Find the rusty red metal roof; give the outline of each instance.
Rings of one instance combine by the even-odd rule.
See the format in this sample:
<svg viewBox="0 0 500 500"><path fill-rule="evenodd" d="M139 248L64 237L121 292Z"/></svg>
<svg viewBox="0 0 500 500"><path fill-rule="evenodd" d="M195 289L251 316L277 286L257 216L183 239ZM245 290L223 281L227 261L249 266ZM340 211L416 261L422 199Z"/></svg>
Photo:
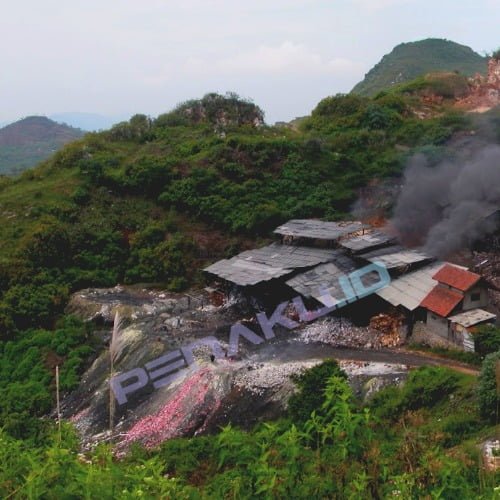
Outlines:
<svg viewBox="0 0 500 500"><path fill-rule="evenodd" d="M423 300L420 304L423 307L443 317L447 317L460 302L464 298L461 293L437 285L433 289Z"/></svg>
<svg viewBox="0 0 500 500"><path fill-rule="evenodd" d="M481 278L481 276L475 273L447 264L436 273L433 277L434 280L465 292L478 282Z"/></svg>

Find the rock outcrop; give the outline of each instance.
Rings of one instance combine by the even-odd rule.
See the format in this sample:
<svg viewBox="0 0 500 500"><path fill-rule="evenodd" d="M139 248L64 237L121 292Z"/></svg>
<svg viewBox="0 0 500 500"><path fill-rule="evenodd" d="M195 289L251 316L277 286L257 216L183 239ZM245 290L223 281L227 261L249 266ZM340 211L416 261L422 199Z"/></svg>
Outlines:
<svg viewBox="0 0 500 500"><path fill-rule="evenodd" d="M492 57L488 63L488 72L487 76L477 74L469 80L470 91L468 95L458 100L456 106L462 109L475 112L484 112L496 106L500 106L500 58Z"/></svg>

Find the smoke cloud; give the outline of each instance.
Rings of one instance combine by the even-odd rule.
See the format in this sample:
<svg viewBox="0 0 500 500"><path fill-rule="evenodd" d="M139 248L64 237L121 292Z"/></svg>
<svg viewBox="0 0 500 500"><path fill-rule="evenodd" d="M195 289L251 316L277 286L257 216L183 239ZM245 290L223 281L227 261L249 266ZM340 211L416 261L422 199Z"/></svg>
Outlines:
<svg viewBox="0 0 500 500"><path fill-rule="evenodd" d="M392 225L397 230L402 242L407 245L424 245L424 250L432 255L442 258L469 245L496 229L497 221L492 215L496 210L500 210L500 145L487 145L466 154L459 154L453 162L444 162L432 168L422 154L414 156L405 171L404 184L395 207Z"/></svg>

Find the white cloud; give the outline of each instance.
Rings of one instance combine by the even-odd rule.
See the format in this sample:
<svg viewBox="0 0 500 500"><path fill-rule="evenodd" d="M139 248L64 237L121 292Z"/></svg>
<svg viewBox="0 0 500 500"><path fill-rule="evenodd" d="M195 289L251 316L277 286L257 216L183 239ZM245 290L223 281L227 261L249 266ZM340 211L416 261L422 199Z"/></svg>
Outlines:
<svg viewBox="0 0 500 500"><path fill-rule="evenodd" d="M66 2L59 0L18 0L11 2L3 1L7 6L0 17L0 32L4 41L0 55L0 95L2 99L0 121L34 113L79 110L120 115L131 110L154 114L165 110L180 100L201 95L210 90L224 91L230 89L251 97L264 106L273 119L283 119L306 112L326 95L348 91L379 58L399 43L431 36L439 36L472 46L476 51L491 50L498 46L498 18L499 0L478 0L474 3L451 0L341 0L253 0L249 2L230 0L185 0L178 2L163 0L77 0Z"/></svg>
<svg viewBox="0 0 500 500"><path fill-rule="evenodd" d="M319 54L308 49L305 45L287 41L275 46L262 45L254 50L239 53L233 56L220 59L212 62L198 58L189 58L184 65L183 70L189 74L204 74L216 72L220 74L266 74L270 75L285 74L327 74L359 72L362 64L343 58L326 59Z"/></svg>
<svg viewBox="0 0 500 500"><path fill-rule="evenodd" d="M367 10L372 11L380 10L395 6L398 6L408 4L413 2L416 0L354 0L354 3Z"/></svg>

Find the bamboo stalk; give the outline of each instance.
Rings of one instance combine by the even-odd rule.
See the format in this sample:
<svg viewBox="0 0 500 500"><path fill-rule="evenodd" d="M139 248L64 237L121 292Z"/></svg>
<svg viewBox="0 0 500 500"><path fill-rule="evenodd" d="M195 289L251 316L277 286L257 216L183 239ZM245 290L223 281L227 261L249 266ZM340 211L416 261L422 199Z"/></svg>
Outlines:
<svg viewBox="0 0 500 500"><path fill-rule="evenodd" d="M60 403L60 399L59 378L59 367L60 366L56 365L56 399L57 415L58 427L59 437L59 441L60 443L62 439L61 428L61 418Z"/></svg>
<svg viewBox="0 0 500 500"><path fill-rule="evenodd" d="M112 431L114 426L114 421L115 405L114 394L111 387L111 380L113 376L114 372L114 368L113 357L111 349L110 350L110 375L109 398L109 430Z"/></svg>
<svg viewBox="0 0 500 500"><path fill-rule="evenodd" d="M114 374L114 365L116 360L120 353L122 346L120 335L121 335L122 319L120 316L118 309L115 314L114 321L113 330L110 342L109 351L110 364L109 387L109 430L111 431L114 427L114 418L116 406L114 395L111 386L111 380Z"/></svg>
<svg viewBox="0 0 500 500"><path fill-rule="evenodd" d="M500 439L499 413L500 397L500 359L496 360L495 368L496 390L496 396L497 394L496 403L496 429L497 439Z"/></svg>

